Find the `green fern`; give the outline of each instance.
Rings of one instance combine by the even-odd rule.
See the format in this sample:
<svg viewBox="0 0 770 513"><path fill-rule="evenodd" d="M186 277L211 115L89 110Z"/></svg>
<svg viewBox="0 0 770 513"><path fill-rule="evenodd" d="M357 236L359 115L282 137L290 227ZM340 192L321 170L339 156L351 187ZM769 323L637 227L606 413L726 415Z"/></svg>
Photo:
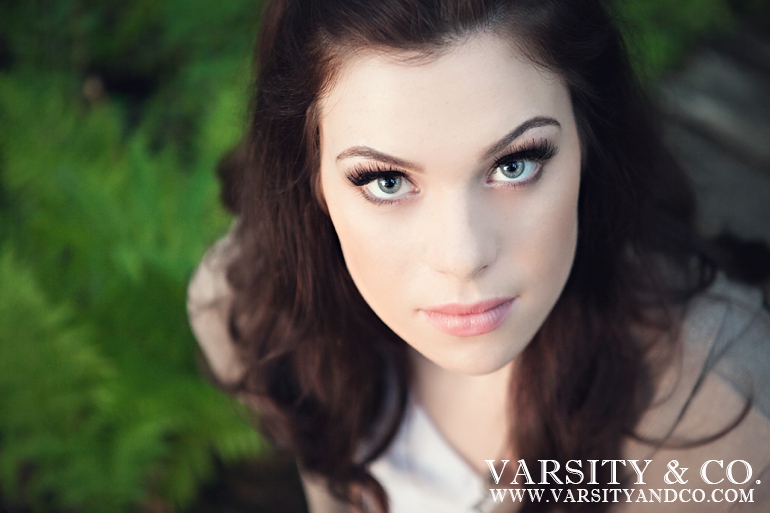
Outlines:
<svg viewBox="0 0 770 513"><path fill-rule="evenodd" d="M128 511L150 498L181 506L189 502L211 471L214 453L226 461L259 454L263 445L240 407L201 380L195 362L195 343L187 326L184 291L188 277L206 247L227 227L230 218L216 205L217 187L211 171L216 157L237 139L242 97L236 88L222 89L203 116L208 128L195 140L200 153L192 167L182 168L173 147L157 153L150 152L141 129L126 136L121 109L110 103L89 109L77 100L67 79L52 73L30 77L0 77L0 151L2 155L2 191L13 200L0 211L3 229L2 244L19 256L2 260L0 319L13 319L2 323L2 380L0 434L3 493L34 504L36 511L58 511L65 508L86 512Z"/></svg>

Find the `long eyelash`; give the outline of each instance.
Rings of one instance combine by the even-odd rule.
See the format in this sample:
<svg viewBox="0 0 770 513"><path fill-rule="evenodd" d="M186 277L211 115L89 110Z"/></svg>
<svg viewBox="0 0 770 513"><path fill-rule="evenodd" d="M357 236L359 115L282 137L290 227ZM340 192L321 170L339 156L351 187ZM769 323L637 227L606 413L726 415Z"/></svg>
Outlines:
<svg viewBox="0 0 770 513"><path fill-rule="evenodd" d="M400 171L384 167L379 164L361 164L354 167L347 176L348 181L354 186L361 187L370 183L375 180L382 178L391 178L400 177L406 179L406 174Z"/></svg>
<svg viewBox="0 0 770 513"><path fill-rule="evenodd" d="M515 160L531 160L537 162L544 162L555 156L559 149L549 141L545 139L537 141L533 139L508 153L497 158L494 163L493 168ZM353 185L357 187L361 187L381 178L391 178L400 177L408 180L407 174L401 171L386 167L377 163L368 163L355 166L347 176L348 181Z"/></svg>
<svg viewBox="0 0 770 513"><path fill-rule="evenodd" d="M510 152L497 158L494 163L493 168L517 160L530 160L542 163L554 157L558 153L558 148L552 143L544 138L537 141L533 140L521 145Z"/></svg>

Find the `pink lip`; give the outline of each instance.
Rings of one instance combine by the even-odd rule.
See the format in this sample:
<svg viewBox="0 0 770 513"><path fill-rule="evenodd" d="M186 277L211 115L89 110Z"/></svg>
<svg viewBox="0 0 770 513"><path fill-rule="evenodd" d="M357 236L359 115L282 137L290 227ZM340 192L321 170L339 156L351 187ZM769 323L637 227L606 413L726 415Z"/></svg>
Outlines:
<svg viewBox="0 0 770 513"><path fill-rule="evenodd" d="M484 334L492 331L501 325L507 316L516 297L512 298L497 298L468 305L458 304L448 304L422 310L430 324L441 331L453 336L462 337L469 337Z"/></svg>

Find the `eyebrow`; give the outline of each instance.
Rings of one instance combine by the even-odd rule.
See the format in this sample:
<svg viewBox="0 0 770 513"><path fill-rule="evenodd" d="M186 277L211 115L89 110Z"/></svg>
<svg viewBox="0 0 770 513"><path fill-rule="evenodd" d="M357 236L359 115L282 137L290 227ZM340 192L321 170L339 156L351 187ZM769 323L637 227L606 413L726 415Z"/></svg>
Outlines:
<svg viewBox="0 0 770 513"><path fill-rule="evenodd" d="M488 147L483 153L484 160L491 159L503 151L514 141L519 137L531 129L547 126L561 127L560 123L555 119L550 117L544 117L540 116L531 118L521 124L506 135L497 142Z"/></svg>
<svg viewBox="0 0 770 513"><path fill-rule="evenodd" d="M483 153L484 160L488 160L504 150L516 139L531 129L540 127L549 126L561 127L560 123L554 118L538 116L529 119L515 128L498 141L488 147ZM343 151L336 157L336 161L356 157L364 158L379 161L383 163L399 167L408 168L415 170L421 170L420 166L405 160L379 151L367 146L353 146Z"/></svg>
<svg viewBox="0 0 770 513"><path fill-rule="evenodd" d="M355 146L342 151L336 158L336 162L347 158L358 157L379 161L383 163L399 167L409 168L416 170L421 170L420 166L400 158L387 154L366 146Z"/></svg>

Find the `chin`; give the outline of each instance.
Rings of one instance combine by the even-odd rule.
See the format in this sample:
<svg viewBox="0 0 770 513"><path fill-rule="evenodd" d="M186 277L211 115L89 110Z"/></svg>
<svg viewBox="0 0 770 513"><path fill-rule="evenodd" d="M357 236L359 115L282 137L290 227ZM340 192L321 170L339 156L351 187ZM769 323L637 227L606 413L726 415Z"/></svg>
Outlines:
<svg viewBox="0 0 770 513"><path fill-rule="evenodd" d="M512 344L508 342L502 347L490 347L486 344L480 344L476 347L459 350L454 354L443 354L438 358L429 358L438 366L448 371L470 376L480 376L492 374L506 367L515 360L527 344L516 350L512 350Z"/></svg>
<svg viewBox="0 0 770 513"><path fill-rule="evenodd" d="M460 362L452 368L446 368L446 370L452 371L461 374L471 376L480 376L492 374L502 369L514 361L516 357L503 360L491 360L483 359L479 361L471 362Z"/></svg>

